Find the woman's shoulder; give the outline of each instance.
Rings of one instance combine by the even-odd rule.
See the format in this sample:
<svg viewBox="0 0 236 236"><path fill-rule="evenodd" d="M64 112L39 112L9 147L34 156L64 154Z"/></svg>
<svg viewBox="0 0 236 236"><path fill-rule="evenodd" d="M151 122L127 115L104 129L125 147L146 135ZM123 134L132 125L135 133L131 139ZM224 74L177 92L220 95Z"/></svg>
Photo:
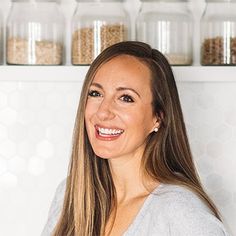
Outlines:
<svg viewBox="0 0 236 236"><path fill-rule="evenodd" d="M154 202L156 201L155 200L162 201L163 206L170 208L180 207L180 206L184 208L189 207L197 208L210 212L209 208L206 205L196 193L188 188L184 186L168 184L161 184L158 188L154 190L153 194L154 196Z"/></svg>
<svg viewBox="0 0 236 236"><path fill-rule="evenodd" d="M172 235L207 235L224 236L228 235L221 221L214 215L210 209L200 197L194 192L186 187L182 186L165 184L161 184L153 193L152 202L149 207L152 209L153 219L160 220L164 222L168 225L170 232L176 232Z"/></svg>
<svg viewBox="0 0 236 236"><path fill-rule="evenodd" d="M41 232L41 236L47 236L51 235L52 232L59 218L63 205L64 198L66 187L66 179L60 182L60 183L57 187L51 204L48 215L48 218L45 226L42 233Z"/></svg>
<svg viewBox="0 0 236 236"><path fill-rule="evenodd" d="M49 215L52 215L50 216L57 214L62 210L64 198L65 193L66 189L66 179L63 179L59 184L56 189L56 192L55 192L53 200L49 211Z"/></svg>
<svg viewBox="0 0 236 236"><path fill-rule="evenodd" d="M55 197L57 197L59 199L64 198L64 196L66 188L66 183L67 179L66 178L62 180L59 184L56 189Z"/></svg>
<svg viewBox="0 0 236 236"><path fill-rule="evenodd" d="M187 211L205 212L211 214L210 210L206 205L200 198L196 193L186 187L177 185L167 184L162 184L156 188L152 193L152 200L150 206L150 207L154 209L158 208L158 212L162 212L162 214L165 214L165 217L172 218L178 214L183 214Z"/></svg>

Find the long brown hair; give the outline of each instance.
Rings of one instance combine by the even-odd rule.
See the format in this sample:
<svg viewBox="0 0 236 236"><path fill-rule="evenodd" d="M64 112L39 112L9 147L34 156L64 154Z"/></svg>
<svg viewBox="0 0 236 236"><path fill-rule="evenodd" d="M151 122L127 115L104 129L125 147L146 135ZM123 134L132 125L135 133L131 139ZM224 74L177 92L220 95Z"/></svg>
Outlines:
<svg viewBox="0 0 236 236"><path fill-rule="evenodd" d="M88 138L85 125L85 113L88 91L92 81L96 73L103 64L115 57L121 55L129 55L133 56L144 63L150 70L152 74L151 81L151 89L153 97L152 105L153 111L161 120L161 126L158 133L153 132L148 136L146 148L142 160L143 173L160 182L165 183L182 185L187 187L199 195L217 217L220 218L216 208L203 189L194 165L190 149L178 94L173 74L170 65L164 56L158 51L144 43L132 41L118 43L112 46L103 51L94 61L90 67L86 76L82 90L75 124L72 153L69 168L63 207L60 218L55 228L53 236L93 236L104 235L106 224L111 213L112 208L116 207L116 194L114 185L108 163L106 159L98 158L93 151Z"/></svg>

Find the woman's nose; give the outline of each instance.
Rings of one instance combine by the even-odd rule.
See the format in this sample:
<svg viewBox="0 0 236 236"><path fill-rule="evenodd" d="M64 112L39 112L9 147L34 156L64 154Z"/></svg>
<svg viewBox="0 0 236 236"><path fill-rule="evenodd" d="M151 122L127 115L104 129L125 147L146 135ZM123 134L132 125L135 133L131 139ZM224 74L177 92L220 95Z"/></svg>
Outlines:
<svg viewBox="0 0 236 236"><path fill-rule="evenodd" d="M111 100L105 99L103 99L103 100L98 108L97 112L97 116L101 121L110 120L114 118L115 116L113 108L113 104Z"/></svg>

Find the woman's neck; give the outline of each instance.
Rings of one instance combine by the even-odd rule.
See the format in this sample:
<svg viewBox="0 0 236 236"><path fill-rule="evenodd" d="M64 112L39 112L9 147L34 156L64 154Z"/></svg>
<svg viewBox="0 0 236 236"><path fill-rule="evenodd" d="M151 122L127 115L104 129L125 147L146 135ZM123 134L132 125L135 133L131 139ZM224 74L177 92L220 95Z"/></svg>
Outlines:
<svg viewBox="0 0 236 236"><path fill-rule="evenodd" d="M109 160L109 163L117 195L117 202L124 202L137 197L148 195L158 184L158 182L153 180L149 177L143 175L143 171L141 167L141 158L139 157L131 157L125 161L123 160L119 160L119 158L115 159Z"/></svg>

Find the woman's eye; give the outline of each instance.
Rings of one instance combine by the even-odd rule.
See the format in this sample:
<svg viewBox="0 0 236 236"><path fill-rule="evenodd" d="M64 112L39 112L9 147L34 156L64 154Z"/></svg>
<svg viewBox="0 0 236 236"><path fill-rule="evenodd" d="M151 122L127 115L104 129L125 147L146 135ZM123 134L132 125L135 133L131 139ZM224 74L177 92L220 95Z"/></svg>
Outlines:
<svg viewBox="0 0 236 236"><path fill-rule="evenodd" d="M89 91L88 96L93 97L98 97L102 95L97 91L95 90L90 90L92 91Z"/></svg>
<svg viewBox="0 0 236 236"><path fill-rule="evenodd" d="M133 98L129 95L123 95L123 97L122 95L120 99L125 102L130 103L134 102Z"/></svg>

